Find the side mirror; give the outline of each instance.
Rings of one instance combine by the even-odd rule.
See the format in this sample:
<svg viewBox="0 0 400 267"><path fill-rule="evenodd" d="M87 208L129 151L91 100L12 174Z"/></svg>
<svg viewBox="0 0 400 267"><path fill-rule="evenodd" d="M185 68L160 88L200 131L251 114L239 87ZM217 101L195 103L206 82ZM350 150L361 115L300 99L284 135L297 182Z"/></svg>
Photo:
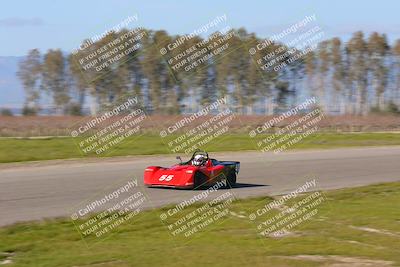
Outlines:
<svg viewBox="0 0 400 267"><path fill-rule="evenodd" d="M182 164L182 160L180 156L176 156L176 158L178 161L179 159Z"/></svg>

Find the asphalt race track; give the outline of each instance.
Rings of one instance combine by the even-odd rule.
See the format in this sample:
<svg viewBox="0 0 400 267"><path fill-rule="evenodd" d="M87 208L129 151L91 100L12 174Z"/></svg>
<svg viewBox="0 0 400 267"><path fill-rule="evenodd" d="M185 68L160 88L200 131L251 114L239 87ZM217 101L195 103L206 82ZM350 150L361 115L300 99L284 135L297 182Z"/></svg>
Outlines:
<svg viewBox="0 0 400 267"><path fill-rule="evenodd" d="M65 160L31 163L0 164L0 225L5 225L20 221L35 220L49 217L70 216L73 209L79 203L116 186L122 185L129 180L138 179L139 186L143 186L142 175L145 167L151 165L169 166L177 162L174 155L161 155L157 156L128 157L104 159L80 160ZM285 193L295 189L312 179L316 179L318 189L331 189L364 185L382 182L400 181L400 147L378 147L374 148L360 148L287 152L276 155L271 153L251 152L231 152L210 154L210 156L222 160L233 160L241 162L241 169L238 178L238 186L232 191L236 197L240 198L263 195L275 195ZM151 188L143 188L151 202L145 203L147 208L163 206L167 204L177 203L193 195L198 194L198 191Z"/></svg>

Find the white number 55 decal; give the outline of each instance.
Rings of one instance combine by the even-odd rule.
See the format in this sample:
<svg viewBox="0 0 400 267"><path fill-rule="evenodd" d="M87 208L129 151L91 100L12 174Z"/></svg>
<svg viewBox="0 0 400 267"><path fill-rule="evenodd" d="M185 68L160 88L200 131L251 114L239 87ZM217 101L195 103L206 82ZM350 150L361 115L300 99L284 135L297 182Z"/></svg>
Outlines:
<svg viewBox="0 0 400 267"><path fill-rule="evenodd" d="M162 175L159 179L159 181L165 181L163 180L167 181L171 181L173 179L174 175Z"/></svg>

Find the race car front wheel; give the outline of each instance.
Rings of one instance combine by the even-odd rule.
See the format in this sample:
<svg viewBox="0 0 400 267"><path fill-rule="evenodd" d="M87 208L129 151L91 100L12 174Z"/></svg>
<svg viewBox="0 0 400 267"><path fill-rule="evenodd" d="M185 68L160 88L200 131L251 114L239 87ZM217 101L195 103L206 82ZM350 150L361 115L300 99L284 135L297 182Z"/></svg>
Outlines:
<svg viewBox="0 0 400 267"><path fill-rule="evenodd" d="M192 189L199 189L203 187L206 183L207 181L207 177L203 173L198 171L198 173L197 171L194 177L194 188Z"/></svg>

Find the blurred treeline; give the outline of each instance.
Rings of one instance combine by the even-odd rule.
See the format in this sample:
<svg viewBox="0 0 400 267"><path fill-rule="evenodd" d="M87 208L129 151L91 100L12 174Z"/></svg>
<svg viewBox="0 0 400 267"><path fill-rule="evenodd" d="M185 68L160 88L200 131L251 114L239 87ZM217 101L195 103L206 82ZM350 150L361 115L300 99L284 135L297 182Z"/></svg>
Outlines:
<svg viewBox="0 0 400 267"><path fill-rule="evenodd" d="M76 61L84 55L78 53L87 53L103 46L126 32L111 33L90 47L75 54L67 54L58 49L50 49L43 54L37 49L30 50L27 56L20 64L18 75L22 82L26 91L25 114L36 114L40 109L40 100L45 94L52 99L55 114L81 115L84 107L90 107L90 112L94 114L124 101L131 96L136 96L149 112L155 114L179 114L198 111L204 105L224 96L228 96L229 106L239 114L265 114L272 115L297 104L312 96L317 97L319 107L329 114L352 114L363 115L373 112L398 112L400 105L400 39L390 45L385 34L373 33L366 37L362 32L355 32L351 39L345 43L338 38L323 41L313 50L300 59L278 71L263 71L250 56L249 48L262 41L255 34L247 33L245 29L234 30L235 35L227 41L230 48L225 53L210 59L203 66L188 72L183 70L174 72L159 51L163 45L176 41L181 36L171 36L165 31L144 30L146 34L141 40L141 48L129 54L119 62L98 72L82 70ZM182 51L201 41L202 37L194 37L179 47ZM260 52L265 55L279 47L289 48L277 42Z"/></svg>

